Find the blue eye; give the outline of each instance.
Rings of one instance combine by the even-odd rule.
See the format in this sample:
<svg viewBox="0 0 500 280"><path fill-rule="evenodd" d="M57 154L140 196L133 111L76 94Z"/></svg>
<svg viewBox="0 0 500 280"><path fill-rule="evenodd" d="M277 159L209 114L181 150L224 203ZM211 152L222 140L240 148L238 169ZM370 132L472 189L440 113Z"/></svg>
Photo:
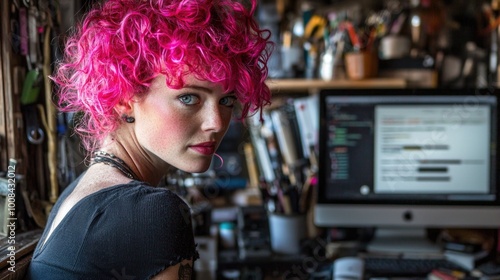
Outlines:
<svg viewBox="0 0 500 280"><path fill-rule="evenodd" d="M199 103L199 98L196 96L191 94L187 94L179 97L179 99L183 104L188 105L194 105Z"/></svg>
<svg viewBox="0 0 500 280"><path fill-rule="evenodd" d="M233 107L235 102L236 102L237 98L234 96L226 96L222 98L219 103L222 105L229 107Z"/></svg>

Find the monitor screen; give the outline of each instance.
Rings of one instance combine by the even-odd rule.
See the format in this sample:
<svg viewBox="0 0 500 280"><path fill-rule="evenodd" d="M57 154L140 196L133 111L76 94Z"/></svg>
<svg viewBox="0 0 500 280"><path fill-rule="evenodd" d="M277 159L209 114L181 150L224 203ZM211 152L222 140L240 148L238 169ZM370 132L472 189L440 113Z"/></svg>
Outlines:
<svg viewBox="0 0 500 280"><path fill-rule="evenodd" d="M497 189L498 175L497 141L498 111L498 91L491 89L338 89L321 91L319 101L320 120L319 131L319 148L318 193L315 211L315 223L320 226L358 227L375 226L414 227L466 227L487 228L500 226L500 196Z"/></svg>

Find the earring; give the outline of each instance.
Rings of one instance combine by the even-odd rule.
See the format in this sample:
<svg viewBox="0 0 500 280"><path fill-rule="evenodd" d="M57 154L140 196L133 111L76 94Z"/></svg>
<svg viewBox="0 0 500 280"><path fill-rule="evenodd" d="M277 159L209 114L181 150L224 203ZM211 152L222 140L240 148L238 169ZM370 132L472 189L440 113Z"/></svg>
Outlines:
<svg viewBox="0 0 500 280"><path fill-rule="evenodd" d="M131 123L135 122L135 118L131 116L123 115L122 118L123 118L125 122L130 123Z"/></svg>

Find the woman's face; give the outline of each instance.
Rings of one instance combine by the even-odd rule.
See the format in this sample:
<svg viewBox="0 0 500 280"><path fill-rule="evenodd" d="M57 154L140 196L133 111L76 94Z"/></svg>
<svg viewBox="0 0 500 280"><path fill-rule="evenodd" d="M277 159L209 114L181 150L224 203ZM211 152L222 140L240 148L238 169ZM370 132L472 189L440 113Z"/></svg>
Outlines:
<svg viewBox="0 0 500 280"><path fill-rule="evenodd" d="M198 80L192 76L187 76L184 88L178 90L168 88L165 83L166 79L164 75L159 75L153 82L146 96L138 102L133 103L134 111L136 136L140 145L149 153L155 155L170 165L187 172L198 173L206 171L209 167L213 156L229 126L236 98L234 94L224 94L220 85L205 81Z"/></svg>

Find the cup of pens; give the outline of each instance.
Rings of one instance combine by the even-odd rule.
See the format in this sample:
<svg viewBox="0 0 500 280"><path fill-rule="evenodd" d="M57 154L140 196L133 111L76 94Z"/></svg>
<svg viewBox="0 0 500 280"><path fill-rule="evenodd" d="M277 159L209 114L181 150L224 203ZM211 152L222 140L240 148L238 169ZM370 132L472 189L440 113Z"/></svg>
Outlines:
<svg viewBox="0 0 500 280"><path fill-rule="evenodd" d="M279 179L270 184L264 181L261 182L260 187L268 213L268 217L271 249L276 254L293 255L300 254L302 241L308 237L308 229L307 214L310 208L310 203L312 196L312 190L317 181L314 172L310 172L303 184L298 184L292 183L286 178Z"/></svg>
<svg viewBox="0 0 500 280"><path fill-rule="evenodd" d="M271 247L274 253L281 254L299 254L301 250L301 241L305 238L307 233L306 220L306 215L302 214L293 214L273 213L269 213L269 224Z"/></svg>
<svg viewBox="0 0 500 280"><path fill-rule="evenodd" d="M349 79L354 80L360 80L370 78L376 76L378 71L378 58L375 52L368 51L354 51L345 54L345 62L346 72Z"/></svg>

